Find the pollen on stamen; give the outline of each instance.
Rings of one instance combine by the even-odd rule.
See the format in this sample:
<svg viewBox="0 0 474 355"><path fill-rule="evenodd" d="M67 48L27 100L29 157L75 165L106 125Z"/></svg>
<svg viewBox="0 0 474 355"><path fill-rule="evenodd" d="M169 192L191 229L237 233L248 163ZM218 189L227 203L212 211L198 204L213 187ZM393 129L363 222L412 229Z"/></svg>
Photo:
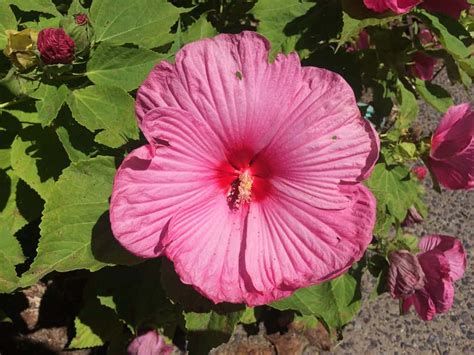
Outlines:
<svg viewBox="0 0 474 355"><path fill-rule="evenodd" d="M238 210L243 203L250 203L252 198L251 191L253 183L253 180L249 172L245 171L239 175L239 177L232 182L230 189L227 195L227 200L230 210Z"/></svg>

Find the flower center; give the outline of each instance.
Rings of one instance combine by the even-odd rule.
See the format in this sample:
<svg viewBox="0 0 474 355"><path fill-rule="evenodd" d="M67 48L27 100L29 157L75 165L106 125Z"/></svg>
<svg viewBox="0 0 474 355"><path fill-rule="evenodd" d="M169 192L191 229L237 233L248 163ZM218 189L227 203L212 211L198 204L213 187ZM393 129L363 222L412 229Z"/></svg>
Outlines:
<svg viewBox="0 0 474 355"><path fill-rule="evenodd" d="M232 182L230 189L227 195L227 200L230 210L238 210L242 204L246 203L250 203L252 198L252 191L253 179L248 170L246 170L239 175L239 177Z"/></svg>

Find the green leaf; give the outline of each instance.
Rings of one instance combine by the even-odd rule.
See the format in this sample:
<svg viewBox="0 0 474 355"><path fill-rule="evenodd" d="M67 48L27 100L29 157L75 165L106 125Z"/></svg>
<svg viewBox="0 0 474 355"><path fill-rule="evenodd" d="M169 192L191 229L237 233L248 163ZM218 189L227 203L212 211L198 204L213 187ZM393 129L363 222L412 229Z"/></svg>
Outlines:
<svg viewBox="0 0 474 355"><path fill-rule="evenodd" d="M433 107L440 112L445 113L449 107L453 105L454 102L450 94L444 88L440 86L427 81L416 79L415 84L418 92L423 99L429 104Z"/></svg>
<svg viewBox="0 0 474 355"><path fill-rule="evenodd" d="M400 16L396 15L395 16L384 14L379 14L369 10L363 5L362 1L346 0L342 0L343 12L343 27L339 41L339 45L349 41L353 38L357 37L362 29L369 26L376 26L388 23Z"/></svg>
<svg viewBox="0 0 474 355"><path fill-rule="evenodd" d="M12 321L10 317L8 317L8 316L1 308L0 310L0 323L12 323Z"/></svg>
<svg viewBox="0 0 474 355"><path fill-rule="evenodd" d="M117 87L97 86L90 86L86 88L73 91L69 97L68 103L75 120L92 132L99 131L95 138L96 142L115 148L119 147L126 143L130 139L138 139L138 132L135 119L134 106L134 100L126 91Z"/></svg>
<svg viewBox="0 0 474 355"><path fill-rule="evenodd" d="M8 2L4 0L0 0L0 49L6 48L7 40L7 36L5 30L11 29L16 30L17 28L17 24L15 16L13 12L8 4Z"/></svg>
<svg viewBox="0 0 474 355"><path fill-rule="evenodd" d="M64 85L58 87L47 85L42 99L35 103L38 113L38 117L43 127L50 125L57 116L69 93L69 89Z"/></svg>
<svg viewBox="0 0 474 355"><path fill-rule="evenodd" d="M297 290L293 295L285 299L272 303L271 306L280 310L294 310L299 312L303 315L312 315L323 318L329 327L340 328L349 322L359 311L361 303L358 282L354 277L347 273L333 280L314 286Z"/></svg>
<svg viewBox="0 0 474 355"><path fill-rule="evenodd" d="M188 347L191 353L196 354L208 354L211 349L227 341L233 332L236 325L242 316L243 311L232 312L225 314L219 314L214 311L211 311L207 313L195 313L193 312L185 313L186 328L188 331L188 339L189 343Z"/></svg>
<svg viewBox="0 0 474 355"><path fill-rule="evenodd" d="M294 50L296 42L298 37L293 36L289 37L285 32L287 25L298 17L303 16L310 8L314 6L314 3L297 0L259 0L251 10L251 12L259 22L257 29L259 33L263 34L272 43L272 48L270 57L273 58L277 52L281 52L288 53Z"/></svg>
<svg viewBox="0 0 474 355"><path fill-rule="evenodd" d="M77 162L88 158L88 155L73 146L69 133L66 128L65 128L61 126L57 128L56 127L56 132L71 162Z"/></svg>
<svg viewBox="0 0 474 355"><path fill-rule="evenodd" d="M115 172L115 166L113 157L98 157L72 164L63 173L58 181L54 184L49 197L46 202L40 227L41 231L41 236L38 247L38 253L30 269L22 277L20 283L23 287L30 285L48 273L54 271L64 272L79 269L98 270L107 265L118 263L136 263L137 259L126 252L113 237L110 230L109 219L107 211Z"/></svg>
<svg viewBox="0 0 474 355"><path fill-rule="evenodd" d="M17 187L19 179L11 170L7 172L0 170L0 185L2 188L0 195L0 205L2 208L0 215L0 226L8 231L11 236L19 230L29 222L22 215L17 205L16 197L17 193Z"/></svg>
<svg viewBox="0 0 474 355"><path fill-rule="evenodd" d="M174 6L169 2L165 0L137 0L133 1L125 0L94 0L91 7L90 12L91 21L94 28L96 42L105 42L118 45L127 43L131 43L148 48L158 47L172 41L174 36L170 32L170 28L178 19L178 17L182 10Z"/></svg>
<svg viewBox="0 0 474 355"><path fill-rule="evenodd" d="M25 12L35 11L54 15L55 16L60 16L60 14L51 0L7 0L7 2L18 7L21 10Z"/></svg>
<svg viewBox="0 0 474 355"><path fill-rule="evenodd" d="M180 40L182 45L205 38L209 38L214 36L218 34L217 31L207 19L204 13L199 19L189 26L187 30L181 33L181 37Z"/></svg>
<svg viewBox="0 0 474 355"><path fill-rule="evenodd" d="M62 170L67 166L68 160L66 155L56 135L52 129L48 128L42 129L37 125L32 125L23 130L17 138L13 142L11 150L11 162L14 172L41 196L45 201L50 192L55 181L59 176Z"/></svg>
<svg viewBox="0 0 474 355"><path fill-rule="evenodd" d="M80 13L87 13L87 9L84 8L81 3L81 0L73 0L68 10L68 16L73 16Z"/></svg>
<svg viewBox="0 0 474 355"><path fill-rule="evenodd" d="M378 208L382 209L385 205L388 209L389 213L399 221L403 221L406 216L407 211L415 202L418 198L418 192L416 183L410 179L409 170L402 166L388 167L383 163L379 163L375 167L370 177L365 184L371 189L377 200Z"/></svg>
<svg viewBox="0 0 474 355"><path fill-rule="evenodd" d="M8 293L17 288L18 281L18 277L14 266L24 261L24 258L20 244L14 236L10 232L6 225L1 224L0 227L0 293Z"/></svg>
<svg viewBox="0 0 474 355"><path fill-rule="evenodd" d="M414 143L408 142L402 142L397 145L396 150L397 154L398 154L405 159L410 159L414 157L416 153L416 146Z"/></svg>
<svg viewBox="0 0 474 355"><path fill-rule="evenodd" d="M160 60L165 58L165 55L161 54L145 49L140 48L116 47L103 43L94 52L87 65L87 75L90 80L98 85L103 85L116 86L128 91L135 89L143 82L155 64L157 64Z"/></svg>
<svg viewBox="0 0 474 355"><path fill-rule="evenodd" d="M401 81L397 81L397 100L400 106L399 117L396 122L396 128L400 130L408 128L416 119L418 116L419 110L418 103L414 94L409 90L405 87Z"/></svg>
<svg viewBox="0 0 474 355"><path fill-rule="evenodd" d="M102 306L97 298L96 297L86 298L85 303L74 322L76 333L68 348L77 349L89 348L103 345L105 342L120 343L124 349L131 334L124 325L118 318L114 311L108 307Z"/></svg>

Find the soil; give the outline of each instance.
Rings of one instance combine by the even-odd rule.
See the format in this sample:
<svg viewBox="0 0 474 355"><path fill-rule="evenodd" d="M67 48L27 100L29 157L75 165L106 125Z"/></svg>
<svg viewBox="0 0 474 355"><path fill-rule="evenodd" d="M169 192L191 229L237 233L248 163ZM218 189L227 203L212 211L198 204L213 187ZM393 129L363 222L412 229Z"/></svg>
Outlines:
<svg viewBox="0 0 474 355"><path fill-rule="evenodd" d="M377 354L381 353L402 354L474 354L474 314L472 310L474 299L474 271L469 265L473 259L474 221L472 214L474 203L474 193L444 191L439 194L427 188L427 200L430 210L428 219L412 230L418 235L431 234L443 234L455 236L461 239L468 254L468 267L463 278L456 283L455 301L451 310L429 322L423 322L413 312L400 317L398 303L386 294L373 301L366 300L359 315L343 331L343 340L333 345L324 328L306 329L289 324L287 333L272 332L263 324L249 333L243 326L238 326L229 342L211 351L213 355L248 354L262 355L279 354L314 354L319 353L350 354ZM0 355L13 354L69 354L74 355L105 354L104 348L69 351L64 350L71 332L72 317L78 304L77 295L81 293L82 285L62 279L60 275L55 275L54 282L39 283L14 295L0 295L0 304L9 306L10 313L18 315L9 323L0 323ZM434 129L442 116L420 101L421 113L419 121L424 129ZM469 92L458 86L453 86L448 88L455 98L455 103L472 101L473 89ZM446 85L448 79L442 72L436 80ZM425 184L430 185L431 181L427 179Z"/></svg>

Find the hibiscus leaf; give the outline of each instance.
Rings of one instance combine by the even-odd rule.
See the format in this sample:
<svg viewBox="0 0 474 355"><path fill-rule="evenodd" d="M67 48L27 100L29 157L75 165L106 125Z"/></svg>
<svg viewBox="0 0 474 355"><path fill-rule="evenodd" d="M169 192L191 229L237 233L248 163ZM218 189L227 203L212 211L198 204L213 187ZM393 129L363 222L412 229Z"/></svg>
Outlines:
<svg viewBox="0 0 474 355"><path fill-rule="evenodd" d="M69 89L64 85L58 87L50 85L46 85L43 97L35 103L38 113L38 117L43 127L50 125L57 116L62 106L65 102L69 92Z"/></svg>
<svg viewBox="0 0 474 355"><path fill-rule="evenodd" d="M271 42L272 46L270 57L272 58L279 52L289 53L295 49L295 45L299 35L288 36L285 31L289 23L302 16L314 5L314 3L297 0L259 0L251 10L251 12L259 22L257 29L259 33L263 34Z"/></svg>
<svg viewBox="0 0 474 355"><path fill-rule="evenodd" d="M60 16L60 14L57 10L54 4L51 0L7 0L7 3L17 6L21 10L26 12L35 11L49 14L57 16Z"/></svg>
<svg viewBox="0 0 474 355"><path fill-rule="evenodd" d="M14 266L24 261L23 253L20 245L17 239L11 234L9 229L6 225L0 224L0 293L7 293L12 291L17 288L18 281L18 277Z"/></svg>
<svg viewBox="0 0 474 355"><path fill-rule="evenodd" d="M79 269L98 270L107 265L119 263L133 264L140 260L127 253L116 241L111 234L107 209L115 171L114 159L110 157L97 157L89 160L84 160L71 164L63 173L57 182L53 185L45 206L40 227L41 235L37 251L37 255L30 269L22 277L19 284L24 287L30 285L52 271L64 272Z"/></svg>
<svg viewBox="0 0 474 355"><path fill-rule="evenodd" d="M138 139L138 132L135 119L134 106L134 100L126 91L118 87L100 86L90 86L83 89L73 90L67 101L75 120L92 132L98 131L95 141L113 148L119 147L126 143L130 139Z"/></svg>
<svg viewBox="0 0 474 355"><path fill-rule="evenodd" d="M31 125L20 132L19 136L14 140L11 150L11 162L14 172L41 196L45 201L50 192L55 181L59 176L61 172L68 164L68 158L62 146L53 130L48 127L42 129L39 125Z"/></svg>
<svg viewBox="0 0 474 355"><path fill-rule="evenodd" d="M196 21L189 26L186 31L181 33L180 38L181 46L188 43L199 40L200 39L212 37L218 34L217 31L207 19L205 13Z"/></svg>
<svg viewBox="0 0 474 355"><path fill-rule="evenodd" d="M388 210L388 212L400 222L406 217L407 211L418 199L418 192L417 183L410 179L409 170L402 166L388 167L383 163L379 163L375 167L370 177L365 184L370 188L377 200L378 211L383 211L385 205Z"/></svg>
<svg viewBox="0 0 474 355"><path fill-rule="evenodd" d="M351 275L347 273L333 280L325 282L321 284L297 290L293 295L289 297L271 304L272 307L281 310L293 310L297 311L303 315L311 315L319 317L323 319L330 328L340 328L349 322L359 311L361 304L359 285L356 279Z"/></svg>
<svg viewBox="0 0 474 355"><path fill-rule="evenodd" d="M158 53L142 48L117 47L102 43L94 52L87 65L87 77L94 83L98 85L103 85L116 86L128 91L135 89L143 82L152 68L156 64L162 59L166 58L166 55Z"/></svg>
<svg viewBox="0 0 474 355"><path fill-rule="evenodd" d="M106 42L117 45L130 43L149 48L159 47L172 41L174 36L170 31L171 26L177 21L182 10L174 6L166 0L137 0L133 1L125 0L94 0L90 10L91 21L94 28L96 42Z"/></svg>
<svg viewBox="0 0 474 355"><path fill-rule="evenodd" d="M381 25L392 21L398 17L397 15L393 16L384 14L379 14L369 10L363 5L362 1L342 0L343 12L343 27L339 41L339 45L349 41L353 38L357 37L362 29L369 26Z"/></svg>
<svg viewBox="0 0 474 355"><path fill-rule="evenodd" d="M188 347L190 353L197 354L208 354L211 349L227 341L233 332L235 327L240 320L244 313L244 311L237 311L224 314L220 314L214 311L211 311L207 313L199 313L191 312L185 313L186 328L188 332L187 338L189 342Z"/></svg>
<svg viewBox="0 0 474 355"><path fill-rule="evenodd" d="M416 119L419 113L419 109L417 101L415 95L411 91L406 88L402 82L397 81L397 100L400 106L399 117L396 122L396 128L400 130L408 128Z"/></svg>
<svg viewBox="0 0 474 355"><path fill-rule="evenodd" d="M15 16L13 12L5 0L0 0L0 48L4 48L7 43L7 36L5 30L11 29L12 30L17 30L17 24Z"/></svg>
<svg viewBox="0 0 474 355"><path fill-rule="evenodd" d="M415 84L418 92L423 99L429 104L437 110L444 113L448 110L448 108L454 104L454 102L450 94L442 87L433 83L417 79Z"/></svg>

